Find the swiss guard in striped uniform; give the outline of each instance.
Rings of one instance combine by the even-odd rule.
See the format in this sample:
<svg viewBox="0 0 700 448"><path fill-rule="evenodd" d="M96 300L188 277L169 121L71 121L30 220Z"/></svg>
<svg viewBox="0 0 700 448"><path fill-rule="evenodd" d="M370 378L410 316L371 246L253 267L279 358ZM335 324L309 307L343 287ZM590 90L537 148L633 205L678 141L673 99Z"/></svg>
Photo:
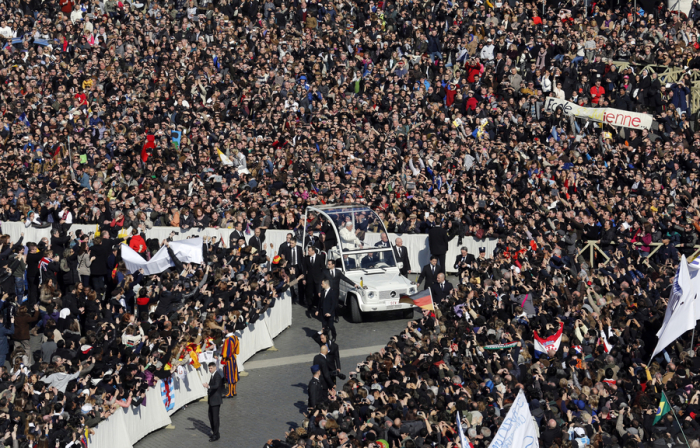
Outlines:
<svg viewBox="0 0 700 448"><path fill-rule="evenodd" d="M222 346L221 361L223 365L224 376L227 383L224 398L231 398L236 396L236 384L238 380L238 373L236 357L239 353L240 345L238 337L232 333L227 334Z"/></svg>

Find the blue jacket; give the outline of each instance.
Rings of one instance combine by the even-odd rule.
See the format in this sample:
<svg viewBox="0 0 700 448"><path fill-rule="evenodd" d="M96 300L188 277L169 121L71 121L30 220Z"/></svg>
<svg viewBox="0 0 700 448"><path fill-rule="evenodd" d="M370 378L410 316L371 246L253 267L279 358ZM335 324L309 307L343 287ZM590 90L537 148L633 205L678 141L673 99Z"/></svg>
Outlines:
<svg viewBox="0 0 700 448"><path fill-rule="evenodd" d="M673 93L672 102L676 108L684 111L688 111L688 105L687 98L690 93L690 89L686 86L681 86L677 84L674 84L670 87Z"/></svg>
<svg viewBox="0 0 700 448"><path fill-rule="evenodd" d="M9 347L8 336L14 334L15 330L13 322L8 330L4 325L0 325L0 355L5 356L9 353Z"/></svg>

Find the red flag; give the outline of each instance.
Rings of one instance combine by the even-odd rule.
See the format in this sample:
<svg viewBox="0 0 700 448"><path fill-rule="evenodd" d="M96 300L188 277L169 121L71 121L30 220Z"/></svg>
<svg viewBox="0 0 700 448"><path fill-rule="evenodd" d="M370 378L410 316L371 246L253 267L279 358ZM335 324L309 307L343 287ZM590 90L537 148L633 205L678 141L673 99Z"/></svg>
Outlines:
<svg viewBox="0 0 700 448"><path fill-rule="evenodd" d="M149 150L147 149L155 149L155 142L154 144L155 136L153 135L147 135L147 141L143 146L141 153L141 158L144 163L146 163L148 159L149 155L147 151Z"/></svg>

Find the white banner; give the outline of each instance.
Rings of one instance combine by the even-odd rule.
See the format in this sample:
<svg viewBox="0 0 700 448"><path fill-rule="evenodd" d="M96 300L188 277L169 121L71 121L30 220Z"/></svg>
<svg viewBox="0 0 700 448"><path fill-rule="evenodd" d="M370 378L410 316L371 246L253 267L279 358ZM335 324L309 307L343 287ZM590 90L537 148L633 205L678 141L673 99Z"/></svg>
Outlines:
<svg viewBox="0 0 700 448"><path fill-rule="evenodd" d="M615 126L620 126L635 129L650 129L652 125L653 119L651 115L647 114L632 112L611 108L593 108L583 107L571 102L553 97L548 97L545 102L544 111L553 113L557 107L561 106L565 115L573 116L578 118L582 118Z"/></svg>
<svg viewBox="0 0 700 448"><path fill-rule="evenodd" d="M513 403L497 433L493 440L489 446L491 448L539 448L537 430L524 393L522 389Z"/></svg>
<svg viewBox="0 0 700 448"><path fill-rule="evenodd" d="M121 251L122 258L130 272L137 272L140 268L144 270L145 275L152 275L160 273L175 265L171 259L166 246L162 246L158 252L148 261L147 261L127 245L121 244ZM203 239L199 237L170 242L170 246L178 260L184 263L188 263L203 264L203 255L202 251Z"/></svg>

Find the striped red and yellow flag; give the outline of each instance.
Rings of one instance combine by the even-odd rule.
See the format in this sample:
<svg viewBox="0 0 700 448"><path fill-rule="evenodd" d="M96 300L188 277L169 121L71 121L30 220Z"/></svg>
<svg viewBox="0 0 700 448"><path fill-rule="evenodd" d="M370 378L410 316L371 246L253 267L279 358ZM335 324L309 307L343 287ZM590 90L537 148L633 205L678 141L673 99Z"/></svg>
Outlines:
<svg viewBox="0 0 700 448"><path fill-rule="evenodd" d="M434 306L431 291L427 289L412 295L401 295L399 303L404 303L414 305L422 309L434 311Z"/></svg>

